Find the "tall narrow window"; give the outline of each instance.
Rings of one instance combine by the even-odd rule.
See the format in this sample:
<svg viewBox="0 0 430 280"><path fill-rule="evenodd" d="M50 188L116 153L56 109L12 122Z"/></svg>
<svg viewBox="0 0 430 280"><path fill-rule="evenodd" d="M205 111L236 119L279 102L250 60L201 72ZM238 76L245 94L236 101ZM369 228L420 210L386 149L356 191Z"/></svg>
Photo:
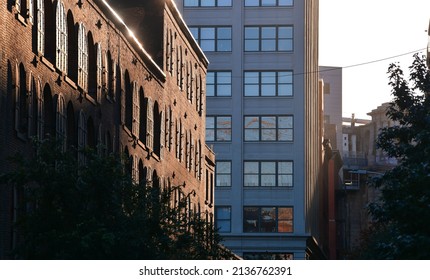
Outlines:
<svg viewBox="0 0 430 280"><path fill-rule="evenodd" d="M231 171L232 173L231 165L231 161L218 161L216 162L215 175L215 187L231 187Z"/></svg>
<svg viewBox="0 0 430 280"><path fill-rule="evenodd" d="M102 90L103 71L102 54L101 46L99 42L96 47L96 61L97 67L96 71L97 89L96 88L97 102L100 103L101 103Z"/></svg>
<svg viewBox="0 0 430 280"><path fill-rule="evenodd" d="M83 150L86 146L87 136L87 124L85 114L82 109L79 114L78 127L78 160L80 164L84 164L85 160L85 156Z"/></svg>
<svg viewBox="0 0 430 280"><path fill-rule="evenodd" d="M153 112L153 107L151 99L147 98L146 99L146 114L147 118L146 123L146 130L147 128L146 135L146 143L145 143L148 148L152 150L153 148L154 127L153 125L154 121Z"/></svg>
<svg viewBox="0 0 430 280"><path fill-rule="evenodd" d="M67 23L65 10L63 2L59 1L57 4L56 17L56 64L57 68L66 73L67 71L67 49L68 51L67 44Z"/></svg>
<svg viewBox="0 0 430 280"><path fill-rule="evenodd" d="M66 108L65 101L63 95L60 94L58 97L56 109L56 136L58 140L60 140L65 151L67 141L66 140L66 125L67 121L66 112Z"/></svg>
<svg viewBox="0 0 430 280"><path fill-rule="evenodd" d="M139 137L140 121L140 106L139 95L136 81L135 80L132 84L132 95L133 101L132 99L133 107L133 111L132 113L133 117L132 128L132 132L134 136Z"/></svg>
<svg viewBox="0 0 430 280"><path fill-rule="evenodd" d="M231 232L231 207L229 206L216 206L215 209L215 226L218 230L218 231L222 233Z"/></svg>
<svg viewBox="0 0 430 280"><path fill-rule="evenodd" d="M25 70L22 63L18 66L16 63L15 82L16 83L15 90L15 128L18 133L23 137L27 134L28 130L28 123L29 103L27 99L27 78Z"/></svg>
<svg viewBox="0 0 430 280"><path fill-rule="evenodd" d="M89 68L88 61L88 41L86 33L86 29L84 25L81 23L79 24L78 37L78 84L84 91L88 91L88 66Z"/></svg>
<svg viewBox="0 0 430 280"><path fill-rule="evenodd" d="M37 23L37 50L39 54L43 55L45 51L45 23L44 0L37 0L37 15L36 19Z"/></svg>
<svg viewBox="0 0 430 280"><path fill-rule="evenodd" d="M44 131L44 95L42 91L42 85L40 80L38 80L37 83L38 93L37 112L37 132L38 140L42 140L43 139Z"/></svg>

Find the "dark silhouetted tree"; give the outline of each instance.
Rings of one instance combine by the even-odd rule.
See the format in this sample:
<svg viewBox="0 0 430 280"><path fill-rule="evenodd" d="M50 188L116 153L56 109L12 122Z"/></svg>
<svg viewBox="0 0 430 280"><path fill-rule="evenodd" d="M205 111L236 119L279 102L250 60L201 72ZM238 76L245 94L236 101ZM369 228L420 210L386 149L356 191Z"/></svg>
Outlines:
<svg viewBox="0 0 430 280"><path fill-rule="evenodd" d="M384 128L380 131L376 145L390 157L397 158L398 165L373 181L375 187L380 189L381 195L379 201L370 205L369 209L373 222L371 228L363 236L362 245L358 258L375 259L430 259L430 119L430 73L425 64L425 58L415 53L413 64L409 67L410 73L409 78L405 79L403 71L397 63L389 66L389 84L392 88L393 98L386 115L397 124L393 126Z"/></svg>
<svg viewBox="0 0 430 280"><path fill-rule="evenodd" d="M116 155L100 156L92 152L86 152L86 165L79 164L74 153L62 153L61 146L49 140L36 143L34 158L26 159L18 155L12 161L17 168L12 172L0 176L1 183L12 185L23 194L16 229L18 233L18 243L13 257L20 259L228 259L232 257L231 253L220 245L220 237L212 225L203 220L198 213L191 213L185 210L187 196L194 194L184 193L180 186L164 189L147 182L140 184L134 183L130 175L126 172L125 163ZM182 192L183 199L176 203L171 202L173 192Z"/></svg>

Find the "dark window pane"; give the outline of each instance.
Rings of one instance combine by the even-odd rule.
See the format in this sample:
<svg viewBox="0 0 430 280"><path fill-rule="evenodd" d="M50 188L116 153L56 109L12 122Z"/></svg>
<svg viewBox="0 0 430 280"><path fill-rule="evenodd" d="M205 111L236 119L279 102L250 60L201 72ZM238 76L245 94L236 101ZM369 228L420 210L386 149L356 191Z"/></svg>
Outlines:
<svg viewBox="0 0 430 280"><path fill-rule="evenodd" d="M244 207L243 230L245 232L258 232L259 224L259 208L257 207Z"/></svg>

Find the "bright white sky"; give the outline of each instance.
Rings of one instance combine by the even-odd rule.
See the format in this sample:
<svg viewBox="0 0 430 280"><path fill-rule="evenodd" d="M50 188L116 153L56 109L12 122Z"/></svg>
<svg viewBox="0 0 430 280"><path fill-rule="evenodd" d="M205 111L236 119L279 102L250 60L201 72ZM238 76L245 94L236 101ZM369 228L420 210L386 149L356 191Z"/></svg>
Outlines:
<svg viewBox="0 0 430 280"><path fill-rule="evenodd" d="M389 64L393 62L400 62L403 70L407 73L412 61L413 53L393 58L392 57L420 50L425 54L428 41L427 30L429 26L430 12L430 0L362 0L358 1L348 0L320 0L319 65L324 66L332 66L343 67L343 117L350 117L353 112L359 118L371 118L366 114L384 102L391 101L391 89L388 85L388 75L386 74ZM348 66L380 60L386 58L390 58L379 62L365 64L361 66L350 67Z"/></svg>

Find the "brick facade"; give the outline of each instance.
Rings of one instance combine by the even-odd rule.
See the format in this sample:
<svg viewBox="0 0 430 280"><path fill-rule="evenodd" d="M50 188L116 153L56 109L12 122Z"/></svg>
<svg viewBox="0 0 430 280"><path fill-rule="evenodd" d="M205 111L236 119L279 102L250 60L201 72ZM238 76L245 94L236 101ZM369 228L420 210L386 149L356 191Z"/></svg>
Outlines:
<svg viewBox="0 0 430 280"><path fill-rule="evenodd" d="M65 139L66 147L105 147L106 152L123 153L130 155L133 176L138 180L149 179L158 180L161 185L184 185L184 192L196 191L196 196L192 196L192 206L194 210L206 213L208 218L212 218L214 154L205 144L205 81L208 61L193 39L171 0L113 1L109 7L105 1L92 0L78 1L24 0L10 0L0 5L0 173L10 168L5 158L19 151L31 156L31 137L42 139L49 133ZM12 186L2 186L0 190L0 259L9 258L8 253L13 247L13 229L14 211L16 201Z"/></svg>

